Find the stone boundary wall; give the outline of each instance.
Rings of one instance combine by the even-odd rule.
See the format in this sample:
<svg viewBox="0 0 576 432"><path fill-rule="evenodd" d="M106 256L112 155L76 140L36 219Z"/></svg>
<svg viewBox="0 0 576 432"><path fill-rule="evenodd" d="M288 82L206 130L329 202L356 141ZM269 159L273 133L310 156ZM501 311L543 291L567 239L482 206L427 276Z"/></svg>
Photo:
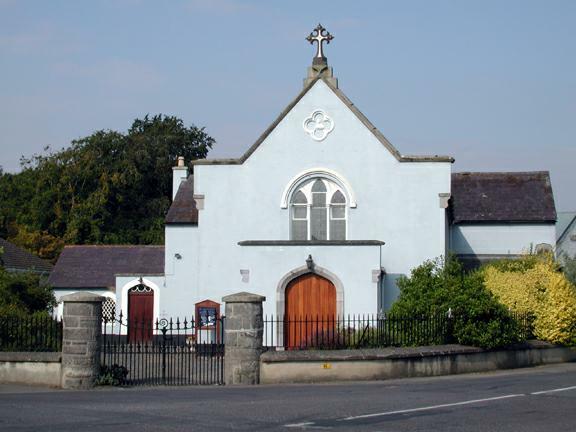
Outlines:
<svg viewBox="0 0 576 432"><path fill-rule="evenodd" d="M7 384L20 384L39 385L55 387L60 387L61 377L61 352L0 352L0 383Z"/></svg>
<svg viewBox="0 0 576 432"><path fill-rule="evenodd" d="M542 342L534 341L507 349L491 351L457 345L449 345L429 347L344 350L274 351L262 353L260 360L260 383L265 384L376 380L415 377L422 377L481 372L565 362L576 361L576 349L556 346Z"/></svg>

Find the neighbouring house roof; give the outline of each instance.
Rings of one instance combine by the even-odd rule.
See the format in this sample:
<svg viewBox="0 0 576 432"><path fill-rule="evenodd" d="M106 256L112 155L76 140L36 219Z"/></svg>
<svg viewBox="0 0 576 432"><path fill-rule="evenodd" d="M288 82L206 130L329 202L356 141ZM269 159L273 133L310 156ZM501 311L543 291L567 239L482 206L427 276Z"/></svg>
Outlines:
<svg viewBox="0 0 576 432"><path fill-rule="evenodd" d="M62 252L49 278L49 283L55 288L115 288L115 275L128 274L145 275L164 274L164 246L151 246L83 245L81 246L66 246Z"/></svg>
<svg viewBox="0 0 576 432"><path fill-rule="evenodd" d="M565 234L576 219L576 212L558 212L558 217L556 225L556 240L559 241Z"/></svg>
<svg viewBox="0 0 576 432"><path fill-rule="evenodd" d="M173 202L168 211L165 221L166 224L187 224L198 225L198 211L194 197L194 189L193 176L189 176L187 180L181 182L178 190Z"/></svg>
<svg viewBox="0 0 576 432"><path fill-rule="evenodd" d="M248 150L239 159L201 159L193 161L193 165L234 165L243 164L256 150L285 117L319 80L323 81L352 112L370 131L383 146L400 162L454 162L453 158L449 156L420 156L402 155L388 140L348 98L340 89L335 86L326 78L319 75L316 78L312 79L296 97L288 105Z"/></svg>
<svg viewBox="0 0 576 432"><path fill-rule="evenodd" d="M0 267L3 267L8 270L19 271L30 271L38 273L49 273L53 268L52 264L0 237L0 247L3 251L0 255Z"/></svg>
<svg viewBox="0 0 576 432"><path fill-rule="evenodd" d="M451 198L452 223L479 222L545 222L552 223L556 221L556 213L554 199L550 179L548 172L464 172L452 174Z"/></svg>

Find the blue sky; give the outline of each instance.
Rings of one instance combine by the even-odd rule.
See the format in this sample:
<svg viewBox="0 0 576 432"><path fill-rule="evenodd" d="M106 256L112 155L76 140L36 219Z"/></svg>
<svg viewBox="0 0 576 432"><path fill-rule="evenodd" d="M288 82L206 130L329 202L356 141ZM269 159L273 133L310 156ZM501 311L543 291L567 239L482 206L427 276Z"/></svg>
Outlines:
<svg viewBox="0 0 576 432"><path fill-rule="evenodd" d="M18 171L20 156L40 152L47 144L56 149L100 129L126 130L135 118L158 113L178 116L188 124L203 126L218 141L210 157L240 156L299 91L314 50L304 39L319 21L336 37L325 51L342 89L403 154L449 154L456 158L454 171L550 170L558 210L576 210L576 1L440 1L293 1L187 0L46 1L0 0L0 165L7 171Z"/></svg>

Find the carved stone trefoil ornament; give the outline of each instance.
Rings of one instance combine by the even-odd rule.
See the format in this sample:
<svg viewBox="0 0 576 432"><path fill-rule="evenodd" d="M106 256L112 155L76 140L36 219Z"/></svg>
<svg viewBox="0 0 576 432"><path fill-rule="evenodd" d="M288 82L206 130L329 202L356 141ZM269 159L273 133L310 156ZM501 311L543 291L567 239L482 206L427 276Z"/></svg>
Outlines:
<svg viewBox="0 0 576 432"><path fill-rule="evenodd" d="M304 120L303 125L304 131L313 139L317 141L321 141L325 139L330 132L334 129L334 121L322 110L319 109L312 112L311 115Z"/></svg>

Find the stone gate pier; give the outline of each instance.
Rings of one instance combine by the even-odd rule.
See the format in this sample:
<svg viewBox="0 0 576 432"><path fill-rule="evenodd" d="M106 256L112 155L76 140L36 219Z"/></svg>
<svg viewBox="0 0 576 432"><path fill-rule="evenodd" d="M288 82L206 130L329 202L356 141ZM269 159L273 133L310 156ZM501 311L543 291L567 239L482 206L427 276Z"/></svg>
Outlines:
<svg viewBox="0 0 576 432"><path fill-rule="evenodd" d="M74 293L62 297L63 305L63 326L61 386L65 389L88 389L93 387L100 371L100 355L102 312L102 303L106 298L90 293Z"/></svg>
<svg viewBox="0 0 576 432"><path fill-rule="evenodd" d="M266 298L260 295L244 292L223 297L222 300L225 304L224 340L225 344L224 371L224 380L226 385L246 384L251 385L259 383L260 367L260 356L262 352L263 332L263 309L262 304Z"/></svg>

